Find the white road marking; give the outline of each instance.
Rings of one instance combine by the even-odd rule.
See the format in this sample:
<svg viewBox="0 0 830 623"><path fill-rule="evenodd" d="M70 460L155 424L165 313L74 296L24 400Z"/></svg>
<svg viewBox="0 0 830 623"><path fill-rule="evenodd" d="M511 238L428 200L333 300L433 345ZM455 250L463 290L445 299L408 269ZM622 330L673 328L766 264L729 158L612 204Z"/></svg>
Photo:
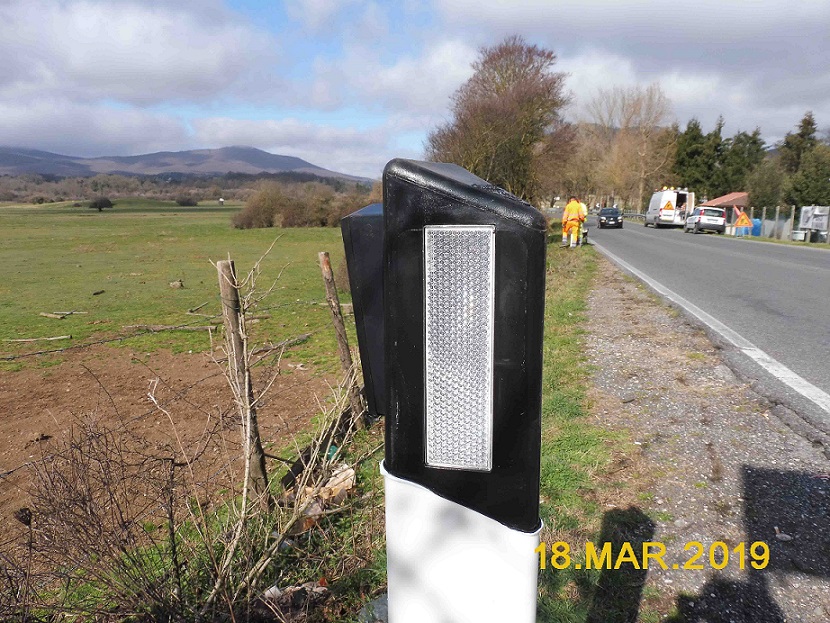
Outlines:
<svg viewBox="0 0 830 623"><path fill-rule="evenodd" d="M830 395L814 385L757 347L745 338L691 302L649 277L594 241L593 245L610 259L647 284L654 290L681 307L715 331L780 381L788 386L830 414Z"/></svg>

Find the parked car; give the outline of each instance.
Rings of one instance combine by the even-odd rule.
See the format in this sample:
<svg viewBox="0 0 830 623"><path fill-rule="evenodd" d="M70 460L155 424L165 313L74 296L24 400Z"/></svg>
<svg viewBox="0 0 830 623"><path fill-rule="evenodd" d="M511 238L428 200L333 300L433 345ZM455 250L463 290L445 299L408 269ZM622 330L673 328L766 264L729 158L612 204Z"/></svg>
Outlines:
<svg viewBox="0 0 830 623"><path fill-rule="evenodd" d="M726 214L724 209L707 207L705 208L696 208L686 220L684 227L684 232L687 233L691 231L695 233L707 230L715 231L719 234L723 234L726 226Z"/></svg>
<svg viewBox="0 0 830 623"><path fill-rule="evenodd" d="M601 229L607 227L623 228L623 216L617 208L603 208L599 211L598 220L598 227Z"/></svg>

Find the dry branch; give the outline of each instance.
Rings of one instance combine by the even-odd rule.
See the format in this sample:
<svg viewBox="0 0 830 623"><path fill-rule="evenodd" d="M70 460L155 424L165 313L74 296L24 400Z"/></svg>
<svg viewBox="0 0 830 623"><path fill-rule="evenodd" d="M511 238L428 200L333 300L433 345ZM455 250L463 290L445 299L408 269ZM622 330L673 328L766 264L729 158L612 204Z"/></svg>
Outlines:
<svg viewBox="0 0 830 623"><path fill-rule="evenodd" d="M79 314L88 314L88 312L76 311L55 311L53 312L40 312L39 315L44 317L58 319L62 319L67 316Z"/></svg>
<svg viewBox="0 0 830 623"><path fill-rule="evenodd" d="M277 343L256 348L249 354L254 355L259 355L287 348L301 344L307 341L311 337L311 333L306 333ZM217 362L222 363L227 362L227 358L216 359Z"/></svg>
<svg viewBox="0 0 830 623"><path fill-rule="evenodd" d="M214 325L209 326L165 325L125 325L123 329L135 329L144 330L152 332L157 332L173 330L184 331L210 331L218 329Z"/></svg>
<svg viewBox="0 0 830 623"><path fill-rule="evenodd" d="M48 341L61 340L72 339L72 335L63 335L63 336L32 338L10 339L5 339L4 342L24 343L40 341Z"/></svg>

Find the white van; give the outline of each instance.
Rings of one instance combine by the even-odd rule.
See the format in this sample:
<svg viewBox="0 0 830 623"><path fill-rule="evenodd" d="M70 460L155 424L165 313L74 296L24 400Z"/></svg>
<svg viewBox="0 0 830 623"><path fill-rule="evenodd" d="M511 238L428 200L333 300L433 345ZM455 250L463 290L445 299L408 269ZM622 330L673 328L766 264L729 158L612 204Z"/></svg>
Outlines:
<svg viewBox="0 0 830 623"><path fill-rule="evenodd" d="M695 197L694 192L690 192L686 189L665 189L657 191L652 195L644 221L645 226L652 225L656 228L663 226L685 226L687 215L693 214Z"/></svg>

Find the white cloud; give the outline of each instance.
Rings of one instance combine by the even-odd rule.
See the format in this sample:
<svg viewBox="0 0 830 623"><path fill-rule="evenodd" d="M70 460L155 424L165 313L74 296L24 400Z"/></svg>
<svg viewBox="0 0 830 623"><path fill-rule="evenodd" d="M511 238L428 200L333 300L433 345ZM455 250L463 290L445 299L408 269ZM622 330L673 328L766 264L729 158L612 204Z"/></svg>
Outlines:
<svg viewBox="0 0 830 623"><path fill-rule="evenodd" d="M352 128L340 128L309 123L294 119L270 120L243 120L219 117L193 120L194 142L205 147L217 147L229 145L249 145L275 153L296 156L322 167L344 173L374 178L379 177L386 162L400 153L392 153L390 145L392 130L387 126L367 130ZM418 154L403 154L415 158Z"/></svg>
<svg viewBox="0 0 830 623"><path fill-rule="evenodd" d="M755 40L762 34L783 34L782 30L793 24L814 26L823 30L830 16L830 4L824 1L784 2L777 0L754 0L750 3L743 0L642 0L623 2L615 0L525 0L518 2L512 0L432 0L439 15L453 27L465 26L478 31L483 27L489 32L519 32L535 35L549 33L565 44L569 41L596 42L595 35L607 35L606 42L622 44L629 35L638 34L640 39L654 39L669 43L690 38L699 41L718 39L725 41ZM797 34L789 31L788 38Z"/></svg>
<svg viewBox="0 0 830 623"><path fill-rule="evenodd" d="M585 53L576 57L568 58L558 63L555 69L567 73L566 88L571 95L572 101L567 111L566 117L570 120L574 121L585 118L587 113L586 108L587 104L596 96L600 89L606 89L612 86L630 87L637 84L637 76L631 63L628 59L594 50L590 50Z"/></svg>
<svg viewBox="0 0 830 623"><path fill-rule="evenodd" d="M365 93L386 102L390 108L399 109L403 108L417 112L437 113L446 110L450 102L450 96L473 74L471 65L478 51L465 43L455 40L449 40L430 45L421 57L403 57L392 65L372 67L372 72L359 74L358 86Z"/></svg>
<svg viewBox="0 0 830 623"><path fill-rule="evenodd" d="M336 61L318 60L315 67L315 79L311 88L317 105L331 107L342 105L347 101L358 102L363 106L377 110L392 111L397 114L404 113L439 115L448 109L451 95L472 73L471 64L476 55L476 50L459 40L446 40L429 44L420 56L406 55L387 63L373 48L356 45L350 48L342 59Z"/></svg>
<svg viewBox="0 0 830 623"><path fill-rule="evenodd" d="M191 101L214 97L227 92L243 77L260 67L265 60L273 60L275 44L271 37L214 5L190 6L186 3L97 2L84 0L57 3L46 0L14 0L0 5L0 21L4 26L0 47L3 68L0 72L0 91L5 99L48 95L67 97L77 101L104 99L140 104L168 101Z"/></svg>
<svg viewBox="0 0 830 623"><path fill-rule="evenodd" d="M508 35L521 34L529 41L557 51L561 69L571 73L568 86L580 100L597 86L648 85L658 80L672 101L681 126L692 116L699 118L706 129L722 114L726 122L725 133L760 127L771 142L794 128L806 110L813 110L821 126L830 125L830 64L826 63L830 40L830 2L823 0L798 2L725 0L639 0L631 3L614 0L526 0L518 3L511 0L433 0L442 28L468 40L485 38L485 45L492 45Z"/></svg>
<svg viewBox="0 0 830 623"><path fill-rule="evenodd" d="M44 98L33 103L19 104L0 102L0 145L11 145L42 149L75 156L126 155L165 150L181 149L188 141L188 133L183 123L175 118L133 109L116 109L101 105L89 105Z"/></svg>
<svg viewBox="0 0 830 623"><path fill-rule="evenodd" d="M148 150L247 144L301 157L327 168L376 177L386 160L394 156L419 157L422 136L450 117L452 93L471 75L478 48L516 33L559 54L556 70L570 73L566 85L576 98L567 118L579 118L582 106L602 87L661 84L681 125L695 115L708 130L721 113L726 121L725 133L760 127L770 142L792 130L806 110L813 110L822 129L830 125L830 66L826 61L830 40L830 1L801 2L717 0L640 0L622 3L615 0L433 0L432 4L409 0L285 0L283 13L268 3L236 9L226 0L0 0L0 142L90 155L135 153ZM313 110L325 110L338 127L313 124L283 117L311 118ZM273 121L236 120L223 106L230 101L240 116L277 119Z"/></svg>
<svg viewBox="0 0 830 623"><path fill-rule="evenodd" d="M389 35L390 24L388 12L388 6L382 6L375 2L369 2L365 7L359 19L354 32L360 33L360 37L364 40L379 40Z"/></svg>
<svg viewBox="0 0 830 623"><path fill-rule="evenodd" d="M339 13L345 8L350 5L358 4L361 0L285 0L284 5L287 15L291 18L304 24L306 28L313 32L319 32L333 26Z"/></svg>

